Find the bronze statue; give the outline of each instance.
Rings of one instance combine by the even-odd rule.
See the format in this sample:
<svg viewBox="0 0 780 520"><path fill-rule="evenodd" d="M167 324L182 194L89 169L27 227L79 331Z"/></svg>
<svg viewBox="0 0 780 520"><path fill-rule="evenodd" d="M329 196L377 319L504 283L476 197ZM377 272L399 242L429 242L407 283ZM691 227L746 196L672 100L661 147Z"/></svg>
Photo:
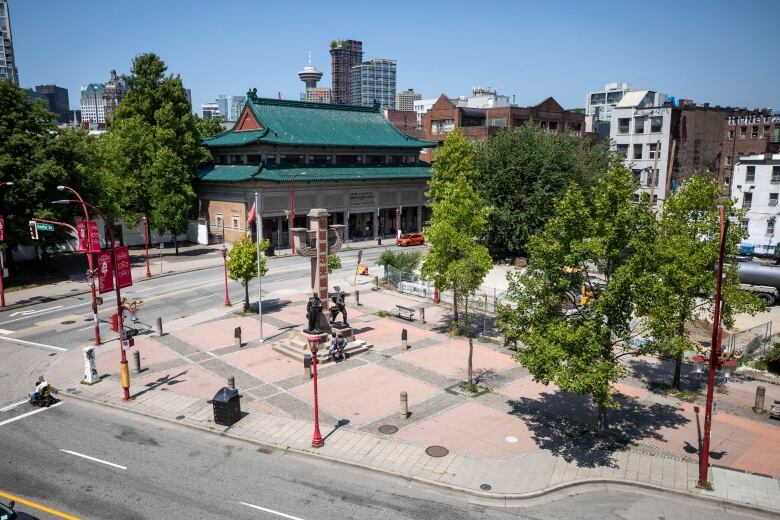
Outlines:
<svg viewBox="0 0 780 520"><path fill-rule="evenodd" d="M322 313L323 307L322 302L316 293L308 300L307 309L308 328L304 332L313 333L322 333L322 330L317 327L318 316Z"/></svg>
<svg viewBox="0 0 780 520"><path fill-rule="evenodd" d="M331 298L333 305L330 309L331 319L331 323L342 323L344 327L349 327L347 320L347 312L346 307L344 301L346 296L346 292L340 291L337 293L332 295ZM340 314L338 313L342 314L342 322L336 322L336 317Z"/></svg>

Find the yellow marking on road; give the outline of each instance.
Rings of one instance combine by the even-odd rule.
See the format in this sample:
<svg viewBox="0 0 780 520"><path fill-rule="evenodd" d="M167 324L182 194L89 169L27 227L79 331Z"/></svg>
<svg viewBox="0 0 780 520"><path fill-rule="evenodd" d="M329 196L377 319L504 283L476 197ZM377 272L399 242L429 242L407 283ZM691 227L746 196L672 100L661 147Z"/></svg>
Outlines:
<svg viewBox="0 0 780 520"><path fill-rule="evenodd" d="M12 500L16 502L39 510L64 519L69 520L80 520L79 518L57 510L11 494L6 492L0 491L0 497L4 497L8 500Z"/></svg>

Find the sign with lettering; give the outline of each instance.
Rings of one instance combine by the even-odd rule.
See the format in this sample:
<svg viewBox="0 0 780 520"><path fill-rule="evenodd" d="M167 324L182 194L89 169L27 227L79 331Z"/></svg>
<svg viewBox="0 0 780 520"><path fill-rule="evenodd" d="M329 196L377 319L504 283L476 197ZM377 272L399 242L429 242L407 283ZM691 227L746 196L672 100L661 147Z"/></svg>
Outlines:
<svg viewBox="0 0 780 520"><path fill-rule="evenodd" d="M114 284L112 268L112 256L110 251L104 251L97 255L98 286L100 294L112 291L114 288Z"/></svg>
<svg viewBox="0 0 780 520"><path fill-rule="evenodd" d="M352 191L349 195L349 202L350 206L371 206L375 205L375 199L373 191Z"/></svg>
<svg viewBox="0 0 780 520"><path fill-rule="evenodd" d="M82 220L77 220L76 224L78 239L78 252L87 252L86 225L86 221Z"/></svg>
<svg viewBox="0 0 780 520"><path fill-rule="evenodd" d="M101 243L98 228L97 221L91 220L87 222L89 234L89 253L99 253L101 250Z"/></svg>
<svg viewBox="0 0 780 520"><path fill-rule="evenodd" d="M117 281L120 289L126 287L131 286L132 284L131 266L130 261L129 251L127 247L116 247L116 261Z"/></svg>
<svg viewBox="0 0 780 520"><path fill-rule="evenodd" d="M767 125L776 124L780 124L780 113L775 115L745 115L739 116L733 115L728 117L728 123L730 126L743 125L758 125L762 124Z"/></svg>

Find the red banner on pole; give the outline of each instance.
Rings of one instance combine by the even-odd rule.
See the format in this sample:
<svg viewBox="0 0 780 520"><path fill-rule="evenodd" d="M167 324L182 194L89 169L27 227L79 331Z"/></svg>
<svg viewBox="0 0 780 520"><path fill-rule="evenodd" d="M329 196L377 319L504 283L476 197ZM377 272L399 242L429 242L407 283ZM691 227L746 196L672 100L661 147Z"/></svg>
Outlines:
<svg viewBox="0 0 780 520"><path fill-rule="evenodd" d="M116 254L117 272L117 277L118 287L121 288L127 287L132 285L132 278L129 251L127 247L115 247Z"/></svg>
<svg viewBox="0 0 780 520"><path fill-rule="evenodd" d="M77 220L76 225L78 237L78 252L87 252L87 226L86 221L82 220Z"/></svg>
<svg viewBox="0 0 780 520"><path fill-rule="evenodd" d="M101 250L101 243L98 228L97 222L93 220L87 222L89 233L89 253L99 253Z"/></svg>
<svg viewBox="0 0 780 520"><path fill-rule="evenodd" d="M0 241L1 243L4 239L4 218L1 214L0 216Z"/></svg>
<svg viewBox="0 0 780 520"><path fill-rule="evenodd" d="M105 251L97 254L98 285L100 294L112 291L114 288L113 271L112 266L111 251Z"/></svg>

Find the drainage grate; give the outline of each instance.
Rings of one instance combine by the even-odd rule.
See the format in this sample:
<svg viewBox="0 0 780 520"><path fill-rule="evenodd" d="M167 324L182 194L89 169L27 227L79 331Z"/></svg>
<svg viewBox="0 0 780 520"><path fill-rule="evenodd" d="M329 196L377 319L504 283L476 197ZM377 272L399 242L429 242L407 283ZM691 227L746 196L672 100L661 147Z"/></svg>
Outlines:
<svg viewBox="0 0 780 520"><path fill-rule="evenodd" d="M480 489L484 491L488 491L492 489L492 486L488 484L481 484L480 487Z"/></svg>
<svg viewBox="0 0 780 520"><path fill-rule="evenodd" d="M442 446L430 446L426 448L425 453L429 456L438 458L439 457L443 457L449 454L448 449Z"/></svg>
<svg viewBox="0 0 780 520"><path fill-rule="evenodd" d="M180 415L175 417L176 420L182 420L186 417L184 415Z"/></svg>
<svg viewBox="0 0 780 520"><path fill-rule="evenodd" d="M62 321L61 324L66 325L68 325L76 323L74 320L64 320L66 321Z"/></svg>
<svg viewBox="0 0 780 520"><path fill-rule="evenodd" d="M388 424L384 424L386 425L381 425L378 429L379 432L385 434L393 434L398 432L398 427Z"/></svg>

